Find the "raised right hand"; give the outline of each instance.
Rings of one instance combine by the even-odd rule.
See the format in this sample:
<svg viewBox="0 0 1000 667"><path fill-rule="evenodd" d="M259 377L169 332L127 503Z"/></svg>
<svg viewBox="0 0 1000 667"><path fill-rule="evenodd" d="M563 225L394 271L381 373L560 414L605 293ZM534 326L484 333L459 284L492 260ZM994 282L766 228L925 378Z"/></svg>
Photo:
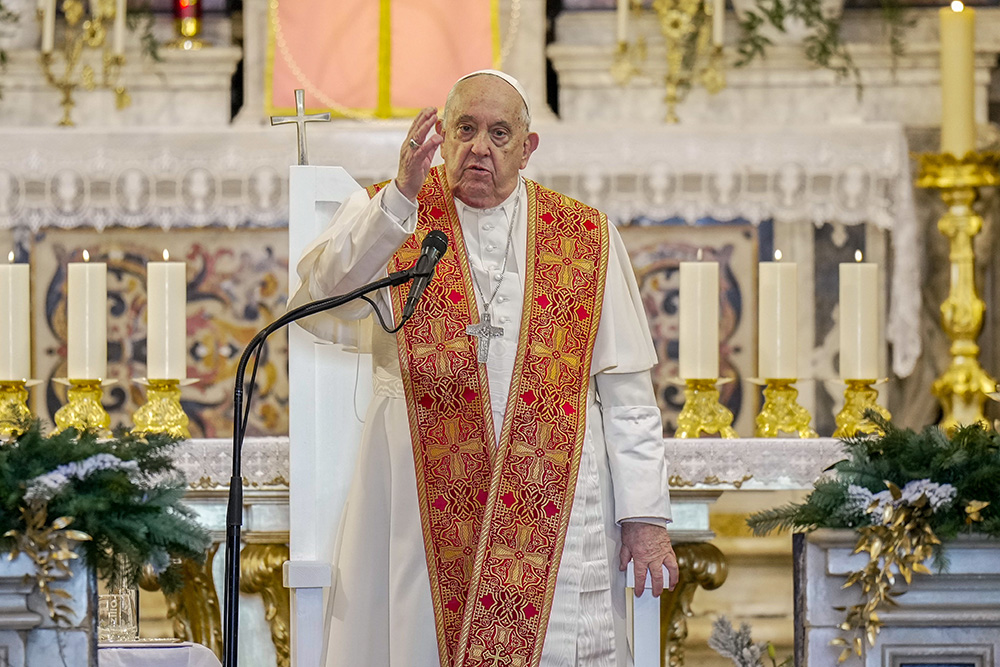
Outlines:
<svg viewBox="0 0 1000 667"><path fill-rule="evenodd" d="M427 136L437 121L437 108L429 107L421 110L413 122L401 147L396 185L400 192L410 200L414 202L431 168L431 163L438 146L443 142L443 138L435 133L431 137ZM411 141L416 143L417 147L412 146Z"/></svg>

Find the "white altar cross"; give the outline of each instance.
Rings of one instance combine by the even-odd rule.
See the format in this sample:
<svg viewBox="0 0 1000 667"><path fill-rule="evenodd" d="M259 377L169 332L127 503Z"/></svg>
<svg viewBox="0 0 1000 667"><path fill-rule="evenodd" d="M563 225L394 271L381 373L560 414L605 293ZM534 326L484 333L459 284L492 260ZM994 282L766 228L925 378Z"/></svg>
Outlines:
<svg viewBox="0 0 1000 667"><path fill-rule="evenodd" d="M270 121L272 126L291 123L296 124L297 141L298 165L303 166L308 164L306 134L306 122L330 122L331 114L327 112L305 115L304 94L304 89L296 89L294 93L296 106L296 116L271 116Z"/></svg>

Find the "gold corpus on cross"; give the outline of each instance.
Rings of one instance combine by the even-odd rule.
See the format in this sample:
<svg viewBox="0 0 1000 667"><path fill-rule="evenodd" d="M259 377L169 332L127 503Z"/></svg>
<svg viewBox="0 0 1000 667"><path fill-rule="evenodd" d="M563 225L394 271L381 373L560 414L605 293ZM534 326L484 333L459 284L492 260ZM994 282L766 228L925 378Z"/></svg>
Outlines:
<svg viewBox="0 0 1000 667"><path fill-rule="evenodd" d="M306 134L306 122L329 122L332 115L328 112L313 114L305 114L304 89L296 89L294 93L296 110L296 116L274 116L270 117L271 126L294 123L296 125L298 165L308 165Z"/></svg>
<svg viewBox="0 0 1000 667"><path fill-rule="evenodd" d="M698 438L702 433L709 434L717 433L724 438L737 438L736 432L732 427L733 415L731 411L720 403L716 379L686 379L685 384L685 404L678 418L678 427L675 433L675 438Z"/></svg>
<svg viewBox="0 0 1000 667"><path fill-rule="evenodd" d="M665 122L679 123L676 108L685 98L695 83L699 83L712 95L726 87L722 46L712 43L712 30L714 3L710 0L654 0L651 9L656 13L666 52L667 73L664 78L666 111ZM619 41L610 71L619 85L623 86L641 72L643 62L647 57L646 37L641 36L635 42ZM641 0L629 0L631 10L637 18L643 11Z"/></svg>
<svg viewBox="0 0 1000 667"><path fill-rule="evenodd" d="M1000 184L1000 152L970 152L959 158L949 154L929 153L916 155L920 168L916 183L918 187L937 189L948 209L938 222L938 229L950 242L949 258L951 282L948 296L941 306L943 328L951 341L949 368L932 384L932 390L943 408L941 427L951 429L959 425L986 422L983 408L987 396L997 390L997 381L980 366L977 340L982 327L985 304L978 296L975 284L975 253L973 241L982 228L983 220L973 209L980 188Z"/></svg>
<svg viewBox="0 0 1000 667"><path fill-rule="evenodd" d="M59 126L74 126L71 113L75 106L74 91L81 86L88 92L99 88L114 90L117 110L124 109L132 103L126 88L120 81L122 69L125 63L125 55L113 53L106 46L108 27L114 21L116 10L115 3L106 0L90 4L98 12L88 18L84 18L84 4L79 0L64 0L62 6L66 23L62 53L62 73L59 77L54 73L56 62L56 52L42 52L39 58L47 83L60 91L63 114ZM86 54L86 49L102 49L100 79ZM76 69L82 60L83 64L78 74ZM39 9L39 21L44 19Z"/></svg>

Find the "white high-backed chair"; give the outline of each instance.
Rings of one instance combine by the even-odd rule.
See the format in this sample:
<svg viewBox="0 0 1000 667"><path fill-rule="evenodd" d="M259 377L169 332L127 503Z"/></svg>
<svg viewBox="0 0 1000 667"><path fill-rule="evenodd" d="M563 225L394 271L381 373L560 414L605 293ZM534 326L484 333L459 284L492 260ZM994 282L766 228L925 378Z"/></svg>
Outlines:
<svg viewBox="0 0 1000 667"><path fill-rule="evenodd" d="M284 565L284 581L291 594L291 657L293 667L321 667L325 640L325 600L337 574L332 565L336 558L340 521L357 457L363 416L371 396L371 358L319 339L296 325L288 330L290 403L290 560ZM292 166L289 181L289 286L298 285L295 266L305 247L324 230L342 201L360 187L341 167ZM634 636L635 667L660 667L659 602L648 593L633 600ZM630 564L627 585L633 586L634 576Z"/></svg>
<svg viewBox="0 0 1000 667"><path fill-rule="evenodd" d="M364 415L371 392L371 361L346 350L340 345L322 341L294 324L288 329L290 398L289 447L290 491L290 559L284 566L284 583L291 591L291 663L299 667L318 667L323 659L325 599L336 574L333 570L339 525L356 459L362 427L357 415ZM289 182L289 286L298 285L295 266L305 247L325 229L341 202L360 187L341 167L291 166Z"/></svg>

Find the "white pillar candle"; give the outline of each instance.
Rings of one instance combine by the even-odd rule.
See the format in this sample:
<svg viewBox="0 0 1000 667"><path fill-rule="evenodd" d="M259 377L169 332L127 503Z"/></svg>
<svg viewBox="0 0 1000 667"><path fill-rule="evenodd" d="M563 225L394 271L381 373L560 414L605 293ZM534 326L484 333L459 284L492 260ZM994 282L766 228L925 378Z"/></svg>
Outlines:
<svg viewBox="0 0 1000 667"><path fill-rule="evenodd" d="M878 319L878 266L871 263L860 263L860 250L856 255L859 261L854 263L842 263L839 268L840 284L840 372L842 379L855 379L874 380L878 378Z"/></svg>
<svg viewBox="0 0 1000 667"><path fill-rule="evenodd" d="M44 4L42 16L42 24L41 49L42 53L52 53L54 46L55 19L56 9L56 5L55 0L43 0Z"/></svg>
<svg viewBox="0 0 1000 667"><path fill-rule="evenodd" d="M713 0L713 45L721 47L724 41L725 0Z"/></svg>
<svg viewBox="0 0 1000 667"><path fill-rule="evenodd" d="M29 290L29 268L27 264L14 264L12 251L9 256L10 265L0 265L0 317L3 321L0 325L0 381L16 381L28 379L30 372L30 313Z"/></svg>
<svg viewBox="0 0 1000 667"><path fill-rule="evenodd" d="M150 262L147 267L147 378L152 379L185 379L187 358L186 317L186 267L184 262L165 261L169 258L164 250L164 262Z"/></svg>
<svg viewBox="0 0 1000 667"><path fill-rule="evenodd" d="M89 254L84 250L84 263L69 263L67 278L67 299L68 377L75 380L90 379L102 379L106 376L107 353L107 278L106 263L89 262Z"/></svg>
<svg viewBox="0 0 1000 667"><path fill-rule="evenodd" d="M616 32L617 42L620 43L627 41L627 34L628 16L630 0L617 0L616 19Z"/></svg>
<svg viewBox="0 0 1000 667"><path fill-rule="evenodd" d="M941 152L950 153L960 158L975 147L976 128L975 123L975 91L974 42L975 12L970 8L963 7L961 2L954 2L951 7L944 7L939 10L940 28L940 60L942 105Z"/></svg>
<svg viewBox="0 0 1000 667"><path fill-rule="evenodd" d="M679 350L679 374L682 379L718 379L719 340L718 336L719 300L718 262L681 262L680 267L680 292L679 311L680 327Z"/></svg>
<svg viewBox="0 0 1000 667"><path fill-rule="evenodd" d="M113 26L113 44L112 48L115 55L122 55L124 52L124 46L126 19L126 0L116 0L115 16Z"/></svg>
<svg viewBox="0 0 1000 667"><path fill-rule="evenodd" d="M797 363L798 342L797 337L797 264L789 262L783 263L777 261L761 263L759 267L759 324L758 375L763 379L794 379L798 378Z"/></svg>

